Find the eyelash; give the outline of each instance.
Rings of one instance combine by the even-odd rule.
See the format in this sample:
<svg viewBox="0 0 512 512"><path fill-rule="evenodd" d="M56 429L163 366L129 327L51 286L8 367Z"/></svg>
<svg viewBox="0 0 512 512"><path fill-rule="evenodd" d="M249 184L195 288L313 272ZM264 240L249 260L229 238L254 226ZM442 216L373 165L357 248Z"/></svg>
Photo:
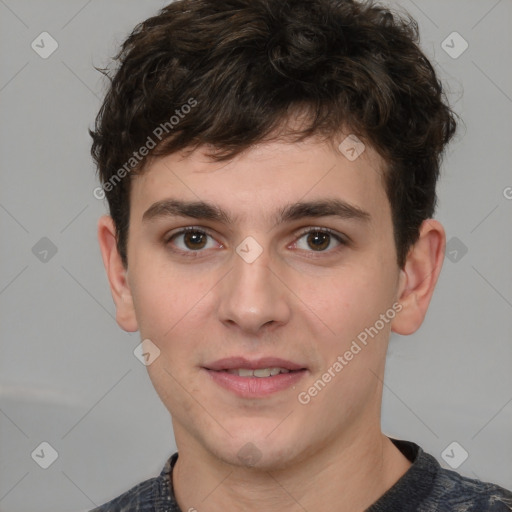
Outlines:
<svg viewBox="0 0 512 512"><path fill-rule="evenodd" d="M340 245L336 248L324 251L304 251L309 253L318 254L318 256L307 256L313 258L321 257L322 254L330 254L335 253L349 244L349 241L342 235L329 228L309 227L301 231L298 235L294 243L295 243L306 235L313 233L327 234L333 237ZM171 241L181 235L191 232L202 234L214 238L210 233L203 228L193 226L189 226L175 233L173 233L165 239L165 245L170 245ZM195 258L199 257L205 250L201 249L196 251L192 250L185 251L173 248L172 251L188 257Z"/></svg>

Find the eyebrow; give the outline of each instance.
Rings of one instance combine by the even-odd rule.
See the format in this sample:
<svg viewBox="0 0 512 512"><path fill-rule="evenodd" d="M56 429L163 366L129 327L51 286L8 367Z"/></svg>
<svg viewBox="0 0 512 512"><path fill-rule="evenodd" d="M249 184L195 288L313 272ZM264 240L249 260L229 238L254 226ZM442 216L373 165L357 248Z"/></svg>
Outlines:
<svg viewBox="0 0 512 512"><path fill-rule="evenodd" d="M273 219L276 224L280 224L304 218L315 218L332 216L347 220L362 221L368 223L371 219L371 215L367 212L356 206L339 199L325 199L312 201L292 203L284 206L274 214ZM230 225L234 224L238 217L233 217L226 211L215 205L202 201L195 201L191 202L174 199L164 199L153 204L143 214L142 221L146 222L160 218L180 216L203 220L215 221Z"/></svg>

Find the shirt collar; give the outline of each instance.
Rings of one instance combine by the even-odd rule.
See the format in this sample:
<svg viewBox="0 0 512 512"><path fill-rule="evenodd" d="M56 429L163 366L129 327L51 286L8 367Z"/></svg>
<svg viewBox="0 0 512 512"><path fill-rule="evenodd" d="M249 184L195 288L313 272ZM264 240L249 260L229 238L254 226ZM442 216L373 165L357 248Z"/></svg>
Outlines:
<svg viewBox="0 0 512 512"><path fill-rule="evenodd" d="M408 441L389 438L393 443L412 464L405 474L365 512L396 512L397 503L404 504L404 497L407 496L407 509L402 508L400 512L416 512L422 501L428 497L432 490L437 473L440 466L434 457L426 453L415 443ZM177 451L167 461L159 476L154 498L155 512L181 512L175 498L172 477L172 472L178 457Z"/></svg>

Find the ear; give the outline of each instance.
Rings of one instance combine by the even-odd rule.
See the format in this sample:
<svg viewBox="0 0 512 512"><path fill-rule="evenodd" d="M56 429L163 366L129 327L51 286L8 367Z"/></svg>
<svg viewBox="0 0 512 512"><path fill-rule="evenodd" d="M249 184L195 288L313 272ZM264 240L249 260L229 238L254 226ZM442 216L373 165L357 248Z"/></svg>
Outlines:
<svg viewBox="0 0 512 512"><path fill-rule="evenodd" d="M400 272L397 301L403 306L399 313L393 320L391 326L392 331L402 335L408 335L414 333L420 326L424 319L440 273L444 259L446 240L444 228L437 220L427 219L422 223L418 240L411 248L407 257L404 267Z"/></svg>
<svg viewBox="0 0 512 512"><path fill-rule="evenodd" d="M116 230L113 220L110 216L104 215L99 219L98 226L98 239L103 261L109 282L112 296L116 307L116 321L122 329L129 332L133 332L138 330L138 325L136 319L132 294L127 277L127 270L124 266L120 255L117 248L116 237Z"/></svg>

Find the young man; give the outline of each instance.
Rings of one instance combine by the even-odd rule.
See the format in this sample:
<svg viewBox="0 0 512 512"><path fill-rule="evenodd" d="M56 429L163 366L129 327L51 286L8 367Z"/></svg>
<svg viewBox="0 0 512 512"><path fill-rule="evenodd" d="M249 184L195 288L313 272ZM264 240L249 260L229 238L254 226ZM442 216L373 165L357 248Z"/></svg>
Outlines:
<svg viewBox="0 0 512 512"><path fill-rule="evenodd" d="M381 432L380 419L385 360L390 333L411 334L421 327L443 262L445 245L444 229L433 217L436 199L435 189L442 152L455 130L455 121L432 67L417 45L417 25L380 7L344 0L178 0L134 29L117 57L119 63L93 132L93 150L111 215L100 218L98 236L121 328L140 332L149 376L172 418L178 452L171 456L159 477L147 480L95 511L302 511L345 512L366 511L479 512L512 510L512 493L500 487L465 478L445 469L413 442L390 439Z"/></svg>

